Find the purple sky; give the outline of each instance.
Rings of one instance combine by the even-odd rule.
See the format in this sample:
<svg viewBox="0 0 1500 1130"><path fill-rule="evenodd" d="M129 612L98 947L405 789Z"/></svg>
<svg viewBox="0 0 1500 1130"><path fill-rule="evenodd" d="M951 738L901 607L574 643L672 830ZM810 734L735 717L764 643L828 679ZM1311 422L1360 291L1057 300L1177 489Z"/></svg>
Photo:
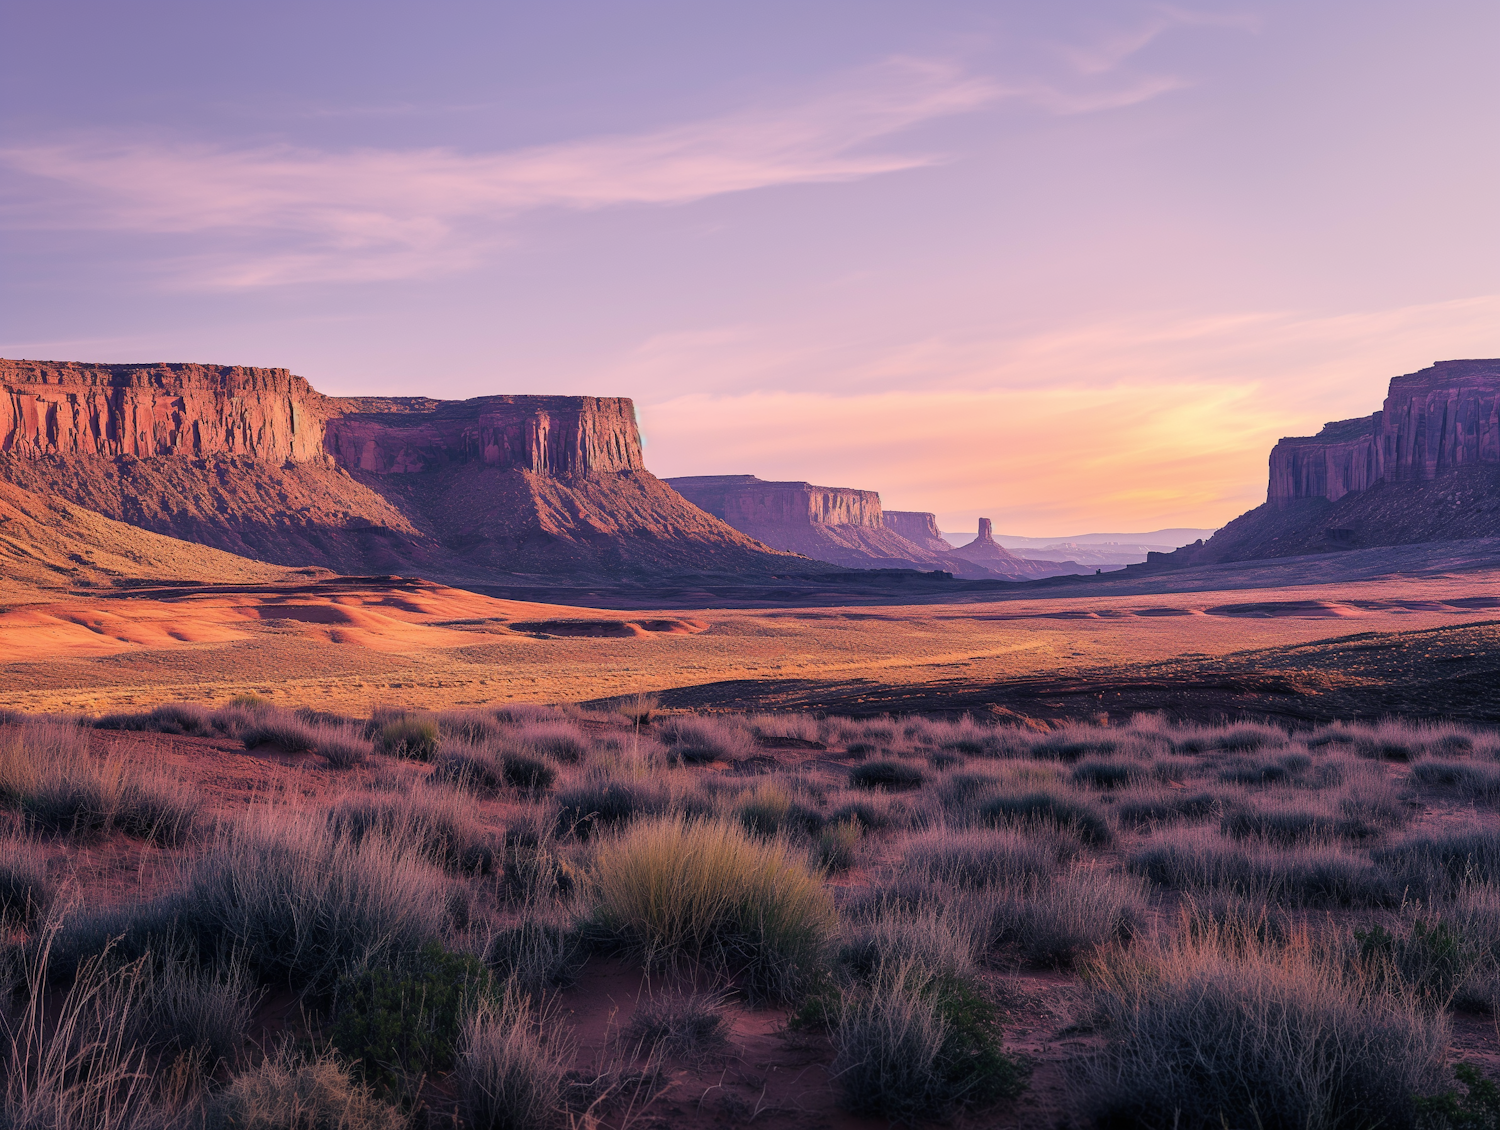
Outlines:
<svg viewBox="0 0 1500 1130"><path fill-rule="evenodd" d="M880 490L887 507L937 511L945 529L971 529L980 513L1017 534L1216 525L1263 499L1265 456L1274 439L1378 408L1388 377L1444 358L1500 355L1500 98L1494 78L1500 9L1492 0L1217 4L858 2L658 3L50 3L0 7L7 63L0 71L0 356L105 361L185 360L287 366L329 393L589 392L634 396L657 474L748 473Z"/></svg>

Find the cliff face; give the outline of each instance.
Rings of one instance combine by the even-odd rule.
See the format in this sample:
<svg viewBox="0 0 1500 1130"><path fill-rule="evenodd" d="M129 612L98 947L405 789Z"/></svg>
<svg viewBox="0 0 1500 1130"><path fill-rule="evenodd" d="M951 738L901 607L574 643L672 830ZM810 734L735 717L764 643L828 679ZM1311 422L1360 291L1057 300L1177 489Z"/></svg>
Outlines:
<svg viewBox="0 0 1500 1130"><path fill-rule="evenodd" d="M883 517L885 527L913 542L935 552L949 552L952 547L942 536L934 514L929 512L909 512L884 510Z"/></svg>
<svg viewBox="0 0 1500 1130"><path fill-rule="evenodd" d="M143 528L280 564L325 566L344 572L413 572L461 584L495 582L500 572L776 571L808 569L692 506L645 471L632 402L621 397L489 396L466 400L324 396L287 370L187 364L108 365L0 360L0 478Z"/></svg>
<svg viewBox="0 0 1500 1130"><path fill-rule="evenodd" d="M747 526L848 526L878 529L883 526L881 505L878 492L819 486L804 482L769 482L752 475L727 475L723 476L685 476L666 480L671 486L701 508L739 528Z"/></svg>
<svg viewBox="0 0 1500 1130"><path fill-rule="evenodd" d="M1316 436L1281 439L1271 453L1268 503L1279 508L1308 497L1337 501L1351 492L1367 490L1381 482L1429 481L1463 467L1481 464L1500 464L1500 360L1447 361L1392 379L1383 409L1368 417L1327 424Z"/></svg>
<svg viewBox="0 0 1500 1130"><path fill-rule="evenodd" d="M1392 379L1383 408L1366 418L1329 423L1316 436L1282 439L1271 452L1267 502L1228 523L1206 543L1148 557L1147 569L1321 553L1345 549L1500 536L1500 360L1455 360Z"/></svg>
<svg viewBox="0 0 1500 1130"><path fill-rule="evenodd" d="M559 476L645 469L631 400L621 398L547 396L490 396L461 401L403 398L326 397L286 370L186 364L108 365L0 360L0 450L23 456L131 455L136 457L245 455L268 463L333 461L344 467L384 474L419 472L468 462Z"/></svg>
<svg viewBox="0 0 1500 1130"><path fill-rule="evenodd" d="M183 364L111 365L0 360L0 451L26 456L128 455L137 457L247 455L269 462L321 460L327 400L287 370Z"/></svg>
<svg viewBox="0 0 1500 1130"><path fill-rule="evenodd" d="M556 476L645 470L632 402L625 398L542 396L489 396L456 402L431 401L421 398L328 398L335 414L326 424L324 444L328 452L343 466L380 474L412 473L469 463Z"/></svg>

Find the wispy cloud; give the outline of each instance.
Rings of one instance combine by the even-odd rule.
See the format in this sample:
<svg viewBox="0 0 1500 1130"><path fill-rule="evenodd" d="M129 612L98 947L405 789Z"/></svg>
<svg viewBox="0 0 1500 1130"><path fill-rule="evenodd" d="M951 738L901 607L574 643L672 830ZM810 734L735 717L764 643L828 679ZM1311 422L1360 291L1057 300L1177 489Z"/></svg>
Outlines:
<svg viewBox="0 0 1500 1130"><path fill-rule="evenodd" d="M465 152L450 148L322 150L279 143L240 148L166 140L93 136L0 149L0 163L19 174L3 214L10 227L102 231L157 237L152 257L169 280L185 285L236 288L285 284L429 277L471 267L513 239L517 217L542 209L588 210L631 205L674 205L764 188L850 181L941 163L948 156L885 143L921 123L1007 101L1056 114L1076 114L1136 104L1179 86L1172 76L1127 76L1077 91L1057 82L1008 83L970 73L954 62L897 58L848 75L800 101L769 104L658 130L575 140L495 152ZM174 237L190 239L186 254Z"/></svg>
<svg viewBox="0 0 1500 1130"><path fill-rule="evenodd" d="M1058 45L1057 52L1079 73L1085 75L1102 75L1110 72L1169 32L1183 27L1210 27L1249 31L1258 30L1259 20L1252 13L1208 12L1164 4L1152 6L1135 24L1109 29L1092 38Z"/></svg>
<svg viewBox="0 0 1500 1130"><path fill-rule="evenodd" d="M284 145L231 149L210 145L89 139L0 150L0 161L34 179L32 195L8 208L12 221L35 226L166 235L222 236L240 242L176 264L198 281L233 287L295 282L412 277L463 268L503 238L505 222L536 208L593 209L624 205L671 205L766 187L846 181L927 165L942 158L931 154L875 150L874 144L923 121L973 110L1008 94L994 83L945 63L898 59L853 76L833 90L794 105L761 107L652 132L578 140L493 153L464 153L450 149L321 151Z"/></svg>

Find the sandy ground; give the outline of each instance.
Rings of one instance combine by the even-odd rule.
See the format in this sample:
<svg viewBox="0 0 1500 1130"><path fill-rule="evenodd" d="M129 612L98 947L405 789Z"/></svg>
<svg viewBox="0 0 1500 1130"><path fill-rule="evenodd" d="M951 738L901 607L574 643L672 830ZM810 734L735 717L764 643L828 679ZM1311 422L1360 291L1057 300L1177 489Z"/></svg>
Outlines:
<svg viewBox="0 0 1500 1130"><path fill-rule="evenodd" d="M297 585L184 586L0 604L0 706L25 710L108 710L186 699L213 703L250 690L278 702L362 714L376 703L439 707L518 701L572 701L738 680L865 680L876 686L899 686L944 678L983 682L1310 643L1367 632L1410 631L1500 619L1500 568L1443 575L1180 593L1080 596L1063 591L995 602L823 608L702 609L622 612L500 600L420 581L334 580Z"/></svg>

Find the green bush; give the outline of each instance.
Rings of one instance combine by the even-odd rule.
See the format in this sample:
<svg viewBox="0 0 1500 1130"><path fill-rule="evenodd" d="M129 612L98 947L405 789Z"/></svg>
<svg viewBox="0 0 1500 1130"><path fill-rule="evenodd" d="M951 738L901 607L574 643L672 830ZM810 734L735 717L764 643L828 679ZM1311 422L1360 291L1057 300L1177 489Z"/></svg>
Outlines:
<svg viewBox="0 0 1500 1130"><path fill-rule="evenodd" d="M1454 1067L1455 1078L1464 1085L1466 1094L1460 1095L1453 1089L1438 1095L1418 1099L1416 1105L1426 1130L1500 1130L1500 1089L1494 1079L1484 1078L1476 1066L1467 1062L1461 1062Z"/></svg>
<svg viewBox="0 0 1500 1130"><path fill-rule="evenodd" d="M488 991L490 976L478 957L445 952L436 942L423 947L414 963L407 969L371 968L341 979L336 990L335 1020L330 1041L350 1063L354 1075L386 1095L404 1095L422 1073L454 1069L465 1015L477 1006L478 999Z"/></svg>

